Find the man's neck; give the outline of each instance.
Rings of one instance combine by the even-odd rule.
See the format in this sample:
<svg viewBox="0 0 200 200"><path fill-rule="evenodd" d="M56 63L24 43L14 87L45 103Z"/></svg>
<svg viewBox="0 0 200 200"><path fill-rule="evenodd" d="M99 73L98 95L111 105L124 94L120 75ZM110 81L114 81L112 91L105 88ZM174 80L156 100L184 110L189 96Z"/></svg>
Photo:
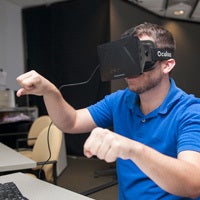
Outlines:
<svg viewBox="0 0 200 200"><path fill-rule="evenodd" d="M154 110L160 106L164 100L168 93L170 87L170 83L169 79L163 79L160 84L155 87L154 88L139 95L140 97L140 108L143 113L144 114L146 115Z"/></svg>

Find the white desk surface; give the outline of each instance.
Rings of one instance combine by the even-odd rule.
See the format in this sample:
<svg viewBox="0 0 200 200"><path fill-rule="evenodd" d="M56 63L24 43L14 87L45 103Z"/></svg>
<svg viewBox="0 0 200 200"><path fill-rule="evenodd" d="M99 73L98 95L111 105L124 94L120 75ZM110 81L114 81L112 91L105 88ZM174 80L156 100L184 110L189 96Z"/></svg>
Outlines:
<svg viewBox="0 0 200 200"><path fill-rule="evenodd" d="M63 188L44 181L38 179L22 173L18 172L19 173L15 173L7 175L0 176L0 183L3 183L11 181L15 183L21 192L23 196L24 196L30 200L47 200L45 199L52 200L91 200L91 198L87 197L71 191Z"/></svg>
<svg viewBox="0 0 200 200"><path fill-rule="evenodd" d="M0 143L0 172L10 171L17 170L28 169L36 167L36 162L32 160L31 159L24 156L13 149L7 146L2 143Z"/></svg>

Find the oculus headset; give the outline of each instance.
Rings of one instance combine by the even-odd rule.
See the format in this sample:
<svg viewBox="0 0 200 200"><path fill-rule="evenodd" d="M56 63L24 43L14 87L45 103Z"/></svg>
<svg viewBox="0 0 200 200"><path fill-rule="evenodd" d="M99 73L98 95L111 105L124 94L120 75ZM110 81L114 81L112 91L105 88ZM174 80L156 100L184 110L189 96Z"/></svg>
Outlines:
<svg viewBox="0 0 200 200"><path fill-rule="evenodd" d="M153 42L149 40L140 41L138 38L132 35L127 36L118 40L102 44L97 47L97 51L99 59L100 67L100 72L102 81L108 81L121 78L138 76L144 72L151 70L155 67L156 61L168 60L174 57L174 49L166 48L156 48Z"/></svg>

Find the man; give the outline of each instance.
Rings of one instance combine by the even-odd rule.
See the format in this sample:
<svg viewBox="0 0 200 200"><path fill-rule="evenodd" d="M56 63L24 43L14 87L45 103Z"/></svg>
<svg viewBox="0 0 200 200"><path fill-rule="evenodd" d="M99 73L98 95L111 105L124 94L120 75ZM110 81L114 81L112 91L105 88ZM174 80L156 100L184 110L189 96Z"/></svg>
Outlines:
<svg viewBox="0 0 200 200"><path fill-rule="evenodd" d="M56 125L65 132L72 133L91 132L91 134L84 144L84 154L89 158L94 155L108 162L116 161L119 186L119 200L130 199L187 199L198 198L200 195L200 100L176 87L174 80L168 76L175 66L175 59L169 59L162 61L157 61L152 70L147 71L136 77L130 77L126 78L128 88L116 92L107 96L101 101L87 108L76 110L65 101L57 88L49 81L34 71L27 72L16 79L21 86L17 93L17 96L28 94L42 95L49 114L55 125ZM136 36L141 40L152 40L157 48L171 48L175 49L175 42L170 32L157 25L149 23L145 23L129 30L127 34L132 34ZM114 132L104 128L113 126Z"/></svg>

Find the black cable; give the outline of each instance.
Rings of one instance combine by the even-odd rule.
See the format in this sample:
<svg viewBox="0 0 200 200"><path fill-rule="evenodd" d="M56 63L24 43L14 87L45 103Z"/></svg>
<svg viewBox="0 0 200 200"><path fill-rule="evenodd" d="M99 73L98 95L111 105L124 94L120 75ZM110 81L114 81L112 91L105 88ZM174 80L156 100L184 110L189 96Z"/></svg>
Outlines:
<svg viewBox="0 0 200 200"><path fill-rule="evenodd" d="M76 83L66 84L62 85L59 87L59 91L61 91L62 88L67 87L77 86L86 84L91 81L91 80L95 74L99 67L99 65L97 65L95 69L93 71L89 78L85 81Z"/></svg>
<svg viewBox="0 0 200 200"><path fill-rule="evenodd" d="M99 67L99 65L97 65L96 68L95 68L90 76L86 81L74 83L61 85L58 89L59 89L60 93L62 89L62 88L66 87L70 87L82 85L89 83L92 79ZM49 139L51 125L53 124L52 120L48 128L47 139L49 153L49 157L43 164L39 171L39 172L38 176L40 180L41 177L41 173L44 166L51 158L51 151Z"/></svg>
<svg viewBox="0 0 200 200"><path fill-rule="evenodd" d="M40 180L41 178L41 173L43 169L44 165L46 165L46 163L50 160L51 156L51 151L49 139L50 135L49 137L50 133L50 129L53 123L51 120L49 127L48 126L47 138L47 142L49 154L49 158L43 163L39 171L38 176Z"/></svg>

